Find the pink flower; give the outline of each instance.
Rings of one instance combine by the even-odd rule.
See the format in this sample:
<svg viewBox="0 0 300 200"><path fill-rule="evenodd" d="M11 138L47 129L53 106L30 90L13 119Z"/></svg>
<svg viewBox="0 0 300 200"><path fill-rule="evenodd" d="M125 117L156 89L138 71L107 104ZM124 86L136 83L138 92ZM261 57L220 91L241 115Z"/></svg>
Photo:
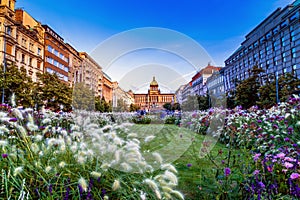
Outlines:
<svg viewBox="0 0 300 200"><path fill-rule="evenodd" d="M283 160L290 162L296 162L296 159L288 157L287 157Z"/></svg>
<svg viewBox="0 0 300 200"><path fill-rule="evenodd" d="M275 156L278 158L283 159L285 155L284 153L280 153Z"/></svg>
<svg viewBox="0 0 300 200"><path fill-rule="evenodd" d="M258 175L260 171L259 170L255 170L253 173L254 175Z"/></svg>
<svg viewBox="0 0 300 200"><path fill-rule="evenodd" d="M257 155L256 153L253 157L254 161L257 161L261 155L259 152Z"/></svg>
<svg viewBox="0 0 300 200"><path fill-rule="evenodd" d="M293 164L288 162L285 162L284 165L287 169L290 168L294 167L293 166Z"/></svg>
<svg viewBox="0 0 300 200"><path fill-rule="evenodd" d="M292 173L290 176L290 177L292 180L297 179L300 177L300 175L297 173Z"/></svg>

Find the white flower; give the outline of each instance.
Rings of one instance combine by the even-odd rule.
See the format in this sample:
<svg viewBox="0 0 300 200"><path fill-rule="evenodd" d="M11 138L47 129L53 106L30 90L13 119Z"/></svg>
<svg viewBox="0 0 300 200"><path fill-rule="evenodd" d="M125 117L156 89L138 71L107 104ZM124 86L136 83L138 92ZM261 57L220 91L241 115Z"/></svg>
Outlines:
<svg viewBox="0 0 300 200"><path fill-rule="evenodd" d="M156 152L152 153L152 154L157 162L160 163L164 162L163 161L163 160L160 154Z"/></svg>
<svg viewBox="0 0 300 200"><path fill-rule="evenodd" d="M78 156L77 161L79 164L84 164L86 160L85 157L81 156Z"/></svg>
<svg viewBox="0 0 300 200"><path fill-rule="evenodd" d="M103 199L105 200L109 200L109 198L106 194Z"/></svg>
<svg viewBox="0 0 300 200"><path fill-rule="evenodd" d="M140 196L141 200L146 200L146 193L145 193L142 191L140 191Z"/></svg>
<svg viewBox="0 0 300 200"><path fill-rule="evenodd" d="M99 172L93 171L92 173L91 171L91 176L93 176L95 178L100 178L102 174Z"/></svg>
<svg viewBox="0 0 300 200"><path fill-rule="evenodd" d="M131 171L132 169L132 167L128 164L124 162L121 164L122 169L127 172Z"/></svg>
<svg viewBox="0 0 300 200"><path fill-rule="evenodd" d="M119 180L114 180L114 182L112 186L112 190L115 191L119 189L120 188L120 184Z"/></svg>
<svg viewBox="0 0 300 200"><path fill-rule="evenodd" d="M177 173L177 171L175 167L173 165L169 164L163 164L161 167L162 170L167 170L171 171L175 173Z"/></svg>
<svg viewBox="0 0 300 200"><path fill-rule="evenodd" d="M174 191L174 190L170 193L174 194L181 199L184 200L184 198L183 194L178 191Z"/></svg>
<svg viewBox="0 0 300 200"><path fill-rule="evenodd" d="M64 168L66 165L66 163L62 161L59 163L59 167L62 168Z"/></svg>
<svg viewBox="0 0 300 200"><path fill-rule="evenodd" d="M52 170L52 167L51 166L47 166L45 169L45 172L48 173Z"/></svg>
<svg viewBox="0 0 300 200"><path fill-rule="evenodd" d="M31 147L30 147L32 151L36 154L37 154L39 150L40 150L38 145L36 143L32 143Z"/></svg>
<svg viewBox="0 0 300 200"><path fill-rule="evenodd" d="M158 190L158 186L157 185L153 180L149 179L145 179L143 182L147 184L150 188L154 190Z"/></svg>
<svg viewBox="0 0 300 200"><path fill-rule="evenodd" d="M34 137L37 142L42 141L43 140L43 136L41 135L37 135Z"/></svg>
<svg viewBox="0 0 300 200"><path fill-rule="evenodd" d="M88 187L86 180L85 179L81 177L78 181L78 183L81 187L84 192L88 191L87 190L87 185Z"/></svg>
<svg viewBox="0 0 300 200"><path fill-rule="evenodd" d="M156 197L159 199L163 198L161 196L161 194L159 190L155 190Z"/></svg>
<svg viewBox="0 0 300 200"><path fill-rule="evenodd" d="M146 142L146 143L151 141L156 137L152 135L148 136L143 140Z"/></svg>
<svg viewBox="0 0 300 200"><path fill-rule="evenodd" d="M178 183L178 181L176 175L171 172L167 170L168 171L165 171L164 175L166 179L170 180L172 183L177 185Z"/></svg>
<svg viewBox="0 0 300 200"><path fill-rule="evenodd" d="M18 167L14 169L13 176L16 176L20 174L21 172L22 174L23 169L22 165L21 167Z"/></svg>
<svg viewBox="0 0 300 200"><path fill-rule="evenodd" d="M1 135L5 133L8 133L10 131L4 126L0 126L0 133Z"/></svg>
<svg viewBox="0 0 300 200"><path fill-rule="evenodd" d="M51 119L50 118L47 118L43 119L41 123L43 124L47 124L51 123Z"/></svg>
<svg viewBox="0 0 300 200"><path fill-rule="evenodd" d="M0 147L5 147L8 143L6 140L0 140Z"/></svg>

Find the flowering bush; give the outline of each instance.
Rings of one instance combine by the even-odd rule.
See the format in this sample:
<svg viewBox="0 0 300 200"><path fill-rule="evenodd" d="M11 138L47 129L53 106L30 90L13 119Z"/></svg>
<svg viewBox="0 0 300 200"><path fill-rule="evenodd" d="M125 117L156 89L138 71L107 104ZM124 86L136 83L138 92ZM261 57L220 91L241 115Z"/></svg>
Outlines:
<svg viewBox="0 0 300 200"><path fill-rule="evenodd" d="M299 168L300 138L300 99L297 95L289 99L289 101L281 104L268 110L260 110L256 107L253 107L248 110L244 110L240 107L225 110L226 114L225 124L219 139L220 142L226 144L228 153L215 157L209 154L207 155L210 159L216 171L216 180L218 187L216 194L219 198L269 199L285 197L291 199L300 197L300 180L299 176L300 172ZM211 109L207 112L184 113L182 121L182 125L198 133L203 133L210 125L214 110ZM222 159L222 163L217 163L217 158ZM224 172L223 176L220 171Z"/></svg>

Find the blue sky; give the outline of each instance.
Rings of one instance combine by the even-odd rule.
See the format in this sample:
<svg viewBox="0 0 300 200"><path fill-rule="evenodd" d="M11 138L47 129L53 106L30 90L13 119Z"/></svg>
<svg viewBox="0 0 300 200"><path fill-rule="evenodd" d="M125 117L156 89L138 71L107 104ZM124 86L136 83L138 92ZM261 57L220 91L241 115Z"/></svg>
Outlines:
<svg viewBox="0 0 300 200"><path fill-rule="evenodd" d="M49 25L67 41L74 46L78 51L84 51L91 53L98 45L113 35L132 29L146 27L160 27L176 31L189 37L202 46L212 59L211 62L219 66L224 66L224 60L229 57L232 52L236 50L247 34L266 17L278 7L283 7L294 1L292 0L250 0L246 1L240 0L163 0L93 0L82 1L74 0L70 1L62 0L53 0L49 1L33 0L28 1L22 0L18 0L16 4L16 8L23 8L37 20ZM111 73L112 78L120 80L122 76L116 77ZM133 53L128 60L135 58ZM123 59L125 63L127 59Z"/></svg>

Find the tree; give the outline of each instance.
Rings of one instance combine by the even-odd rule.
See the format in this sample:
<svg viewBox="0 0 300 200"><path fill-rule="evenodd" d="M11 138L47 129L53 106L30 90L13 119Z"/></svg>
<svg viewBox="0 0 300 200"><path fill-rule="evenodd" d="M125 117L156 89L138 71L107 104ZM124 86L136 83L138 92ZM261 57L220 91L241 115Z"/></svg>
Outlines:
<svg viewBox="0 0 300 200"><path fill-rule="evenodd" d="M79 83L76 83L73 90L72 103L72 107L75 109L83 110L94 111L95 109L95 97L94 92L87 87L83 82Z"/></svg>
<svg viewBox="0 0 300 200"><path fill-rule="evenodd" d="M261 86L259 89L259 98L258 105L263 108L269 108L275 105L276 103L276 82L274 76L272 76L268 78L267 77L265 85ZM289 73L283 75L279 77L278 82L278 93L280 101L285 101L296 91L297 91L300 85L300 80L296 77Z"/></svg>
<svg viewBox="0 0 300 200"><path fill-rule="evenodd" d="M173 110L172 109L172 104L168 102L164 104L163 107L164 108L169 111Z"/></svg>
<svg viewBox="0 0 300 200"><path fill-rule="evenodd" d="M135 112L139 110L140 108L141 107L136 104L130 104L130 112Z"/></svg>
<svg viewBox="0 0 300 200"><path fill-rule="evenodd" d="M112 107L111 102L106 102L104 97L100 98L102 97L96 97L95 104L95 109L100 112L110 112L112 111Z"/></svg>
<svg viewBox="0 0 300 200"><path fill-rule="evenodd" d="M9 65L6 69L5 75L3 71L3 66L0 74L1 78L0 87L4 88L5 94L5 102L8 102L9 97L11 97L13 93L14 95L15 93L15 100L17 105L21 105L25 107L32 107L34 104L33 94L34 88L34 84L32 80L26 73L26 69L22 66L19 70L18 67L14 65ZM1 95L2 97L2 92Z"/></svg>
<svg viewBox="0 0 300 200"><path fill-rule="evenodd" d="M197 96L188 96L187 100L181 104L183 105L181 106L183 111L192 111L197 110L199 109L199 105L198 98Z"/></svg>
<svg viewBox="0 0 300 200"><path fill-rule="evenodd" d="M55 74L46 73L44 74L38 74L39 81L37 84L38 99L39 99L44 102L45 106L53 110L53 111L57 111L61 109L61 107L63 107L63 111L68 111L72 109L71 105L72 101L72 89L66 84L61 81Z"/></svg>
<svg viewBox="0 0 300 200"><path fill-rule="evenodd" d="M113 108L113 111L116 112L127 112L129 110L128 105L127 105L125 100L121 99L118 99L117 102L117 106Z"/></svg>
<svg viewBox="0 0 300 200"><path fill-rule="evenodd" d="M237 105L241 105L242 107L247 109L248 108L252 106L257 104L257 102L259 99L258 94L258 90L260 86L259 78L259 74L265 71L255 66L254 66L251 71L251 76L247 79L246 79L239 84L236 89L236 93L235 100Z"/></svg>
<svg viewBox="0 0 300 200"><path fill-rule="evenodd" d="M198 96L198 104L199 108L197 109L202 110L207 110L209 107L209 95L205 95L207 96Z"/></svg>

